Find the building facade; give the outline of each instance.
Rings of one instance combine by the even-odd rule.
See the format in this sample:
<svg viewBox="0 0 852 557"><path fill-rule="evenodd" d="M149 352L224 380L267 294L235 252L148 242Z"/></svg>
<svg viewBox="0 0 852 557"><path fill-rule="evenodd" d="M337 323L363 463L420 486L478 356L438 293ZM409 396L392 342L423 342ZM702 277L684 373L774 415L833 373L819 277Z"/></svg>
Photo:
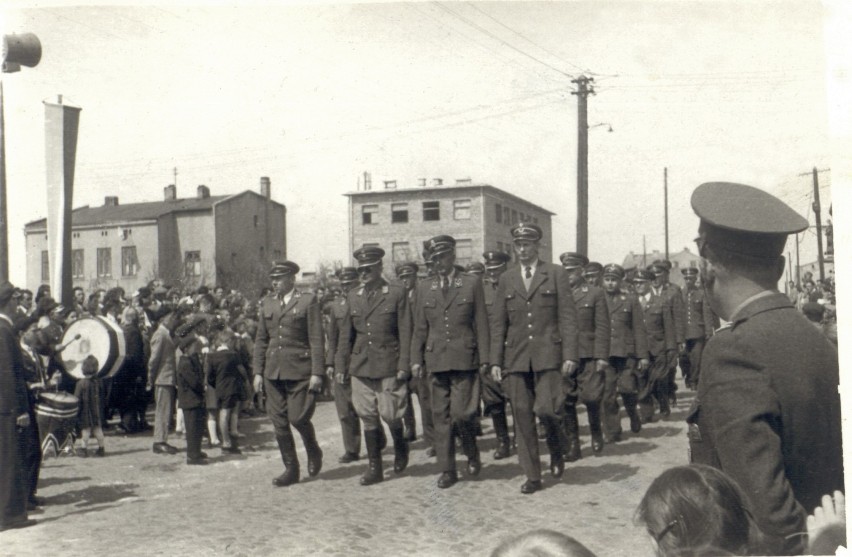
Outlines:
<svg viewBox="0 0 852 557"><path fill-rule="evenodd" d="M177 198L175 185L164 188L164 200L120 205L117 197L107 196L103 206L77 208L72 213L71 267L73 284L87 290L120 286L129 292L155 278L160 278L169 283L190 286L237 283L240 276L255 268L264 268L270 260L286 258L286 207L271 199L269 178L261 178L261 193L248 190L235 195L211 196L207 186L199 185L194 198ZM26 224L24 229L27 261L27 286L32 289L49 281L47 229L45 218Z"/></svg>
<svg viewBox="0 0 852 557"><path fill-rule="evenodd" d="M698 268L701 256L691 252L688 248L684 247L683 251L677 252L670 252L668 260L672 262L672 269L670 273L670 282L683 286L684 284L681 269L691 267ZM625 257L622 266L626 269L637 268L642 269L656 261L666 259L665 253L655 250L652 252L648 252L644 254L635 254L631 252Z"/></svg>
<svg viewBox="0 0 852 557"><path fill-rule="evenodd" d="M386 251L385 264L391 266L404 261L422 261L423 241L440 234L448 234L456 239L457 262L462 265L481 260L481 254L488 250L499 249L513 255L510 228L519 222L532 222L541 227L543 232L540 254L541 260L552 261L552 212L514 195L488 184L473 184L462 180L453 185L425 186L425 180L421 180L421 187L397 189L394 182L386 182L384 190L369 190L345 193L349 200L349 253L364 245L379 245Z"/></svg>

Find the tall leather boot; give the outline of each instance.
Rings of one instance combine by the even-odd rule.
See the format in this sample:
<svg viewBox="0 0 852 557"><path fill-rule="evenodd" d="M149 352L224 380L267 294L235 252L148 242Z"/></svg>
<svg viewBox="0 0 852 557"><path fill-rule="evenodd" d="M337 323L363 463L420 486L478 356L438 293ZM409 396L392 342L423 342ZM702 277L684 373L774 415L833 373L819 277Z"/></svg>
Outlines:
<svg viewBox="0 0 852 557"><path fill-rule="evenodd" d="M383 481L383 473L380 443L380 431L382 430L381 425L378 429L364 430L363 436L365 441L368 458L368 467L367 472L360 478L360 484L364 486L372 485Z"/></svg>
<svg viewBox="0 0 852 557"><path fill-rule="evenodd" d="M498 441L498 445L493 455L494 460L504 459L511 455L507 418L505 410L493 410L491 415L496 436Z"/></svg>
<svg viewBox="0 0 852 557"><path fill-rule="evenodd" d="M641 422L637 407L637 395L633 394L622 394L622 398L626 412L630 421L630 428L633 433L638 433L641 429Z"/></svg>
<svg viewBox="0 0 852 557"><path fill-rule="evenodd" d="M461 439L463 452L468 459L467 471L468 475L474 477L478 475L481 469L481 464L480 455L476 439L477 423L477 419L473 417L470 421L459 423L459 435Z"/></svg>
<svg viewBox="0 0 852 557"><path fill-rule="evenodd" d="M308 473L310 477L314 477L318 475L322 467L323 453L316 439L315 431L311 422L307 422L297 427L302 439L306 450L308 462Z"/></svg>
<svg viewBox="0 0 852 557"><path fill-rule="evenodd" d="M398 474L402 473L407 466L409 457L409 445L404 433L404 429L401 423L390 428L394 446L394 472Z"/></svg>
<svg viewBox="0 0 852 557"><path fill-rule="evenodd" d="M379 447L379 452L383 451L387 446L387 437L385 433L384 428L380 423L378 428L376 429L378 437Z"/></svg>
<svg viewBox="0 0 852 557"><path fill-rule="evenodd" d="M604 442L602 432L600 406L600 402L588 402L586 406L591 436L591 443L593 452L595 456L599 456L603 450Z"/></svg>
<svg viewBox="0 0 852 557"><path fill-rule="evenodd" d="M577 461L582 457L579 438L579 427L578 418L575 405L566 407L563 421L567 440L565 451L565 460L569 462Z"/></svg>
<svg viewBox="0 0 852 557"><path fill-rule="evenodd" d="M300 475L299 463L292 434L288 432L286 434L277 436L276 438L281 456L285 467L285 472L271 481L275 487L283 487L298 483Z"/></svg>

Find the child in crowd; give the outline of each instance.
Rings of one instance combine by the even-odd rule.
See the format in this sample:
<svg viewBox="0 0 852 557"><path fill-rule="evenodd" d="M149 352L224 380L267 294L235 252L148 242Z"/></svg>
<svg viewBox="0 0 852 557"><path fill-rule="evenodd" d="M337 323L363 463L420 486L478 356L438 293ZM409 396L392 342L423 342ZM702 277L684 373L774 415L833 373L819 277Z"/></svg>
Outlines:
<svg viewBox="0 0 852 557"><path fill-rule="evenodd" d="M239 415L238 407L244 392L243 375L240 369L241 365L237 353L230 348L233 336L232 332L227 329L216 331L213 345L215 349L208 353L205 363L205 374L207 378L208 385L214 388L219 410L219 427L222 437L222 453L240 454L236 441L230 432L236 432Z"/></svg>
<svg viewBox="0 0 852 557"><path fill-rule="evenodd" d="M205 425L205 401L204 397L205 387L204 371L201 356L202 343L192 331L193 327L190 322L177 330L177 343L182 353L177 366L176 381L178 406L184 413L187 450L187 465L200 465L207 464L207 455L201 451L201 442Z"/></svg>
<svg viewBox="0 0 852 557"><path fill-rule="evenodd" d="M90 354L83 362L82 366L83 378L77 381L74 393L79 402L78 417L81 434L82 450L78 452L79 457L88 457L88 442L93 432L98 442L98 449L94 452L94 456L100 457L105 455L105 441L102 427L105 421L104 416L104 397L105 393L101 379L96 375L99 369L99 361Z"/></svg>

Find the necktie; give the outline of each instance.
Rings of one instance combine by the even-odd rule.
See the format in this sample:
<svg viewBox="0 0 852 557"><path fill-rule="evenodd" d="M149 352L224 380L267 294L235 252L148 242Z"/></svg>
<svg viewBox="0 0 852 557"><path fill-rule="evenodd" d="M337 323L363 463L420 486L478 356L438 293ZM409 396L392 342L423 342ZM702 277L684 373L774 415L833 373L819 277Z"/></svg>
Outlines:
<svg viewBox="0 0 852 557"><path fill-rule="evenodd" d="M530 266L526 266L525 269L525 278L528 279L532 279L531 268Z"/></svg>
<svg viewBox="0 0 852 557"><path fill-rule="evenodd" d="M441 282L441 287L442 293L445 297L448 293L448 286L449 288L448 281L448 277L442 277Z"/></svg>
<svg viewBox="0 0 852 557"><path fill-rule="evenodd" d="M372 289L367 291L367 297L368 301L371 301L373 299L375 291L375 289Z"/></svg>

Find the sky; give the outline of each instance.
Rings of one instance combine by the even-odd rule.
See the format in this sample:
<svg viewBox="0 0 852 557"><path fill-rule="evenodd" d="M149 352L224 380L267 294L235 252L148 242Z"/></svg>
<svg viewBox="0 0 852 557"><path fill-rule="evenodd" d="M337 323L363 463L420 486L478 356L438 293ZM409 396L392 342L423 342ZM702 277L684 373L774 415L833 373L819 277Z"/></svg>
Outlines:
<svg viewBox="0 0 852 557"><path fill-rule="evenodd" d="M375 189L385 179L414 188L418 178L468 179L502 188L555 212L553 254L575 249L577 101L572 80L582 74L594 77L595 95L589 97L589 256L601 262L622 262L626 253L664 248L663 175L668 168L670 251L693 248L698 223L688 198L699 183L721 180L747 183L778 193L804 215L809 206L810 169L830 170L838 149L832 121L826 50L829 9L816 2L490 2L264 5L237 8L179 5L95 6L27 8L18 2L0 12L3 33L34 32L44 47L40 65L4 76L11 281L25 282L23 225L46 216L43 100L62 98L82 108L76 163L74 206L103 204L105 196L118 196L121 204L161 199L164 187L176 181L179 198L194 196L197 185L206 184L214 196L258 189L260 176L270 176L273 199L288 206L288 256L309 271L319 262L348 261L346 192L354 190L363 171L371 172ZM803 254L803 262L817 257L813 233ZM835 175L825 172L824 188Z"/></svg>

